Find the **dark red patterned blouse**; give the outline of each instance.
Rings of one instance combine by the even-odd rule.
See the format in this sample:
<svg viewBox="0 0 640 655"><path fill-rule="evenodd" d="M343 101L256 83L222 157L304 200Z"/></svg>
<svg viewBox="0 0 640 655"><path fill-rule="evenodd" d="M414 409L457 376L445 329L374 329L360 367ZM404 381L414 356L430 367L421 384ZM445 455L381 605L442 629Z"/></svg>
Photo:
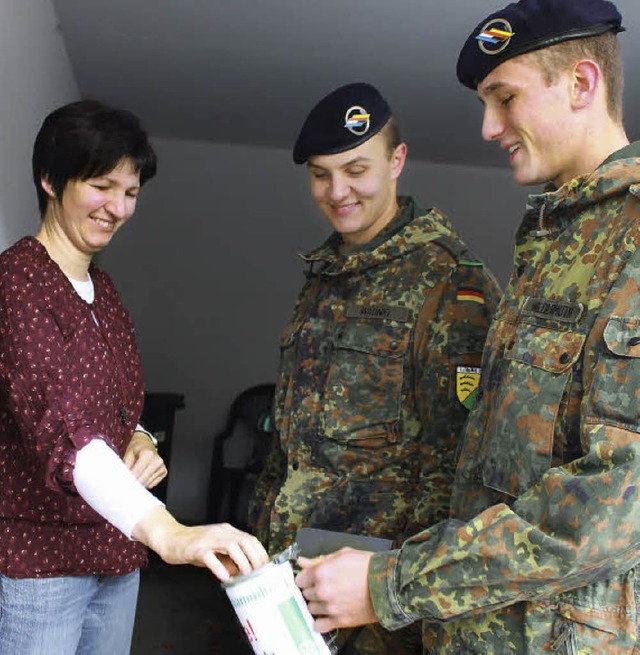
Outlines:
<svg viewBox="0 0 640 655"><path fill-rule="evenodd" d="M38 240L28 236L0 255L0 572L15 578L71 575L128 573L146 563L146 547L127 538L93 511L75 491L72 475L76 452L98 434L122 456L142 410L143 378L133 325L109 277L93 265L90 270L95 289L95 301L91 306L84 302ZM93 320L92 308L100 326Z"/></svg>

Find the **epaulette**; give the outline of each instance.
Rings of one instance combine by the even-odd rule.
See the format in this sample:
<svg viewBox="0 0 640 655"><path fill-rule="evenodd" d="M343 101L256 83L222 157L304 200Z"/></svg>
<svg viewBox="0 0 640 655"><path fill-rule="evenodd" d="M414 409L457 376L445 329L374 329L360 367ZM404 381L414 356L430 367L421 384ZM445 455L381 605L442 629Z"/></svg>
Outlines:
<svg viewBox="0 0 640 655"><path fill-rule="evenodd" d="M468 266L483 267L483 263L474 256L469 250L465 244L458 239L446 235L442 235L432 241L438 244L452 255L458 264L459 265Z"/></svg>
<svg viewBox="0 0 640 655"><path fill-rule="evenodd" d="M461 256L466 249L460 241L446 235L442 235L433 240L433 242L439 245L453 256L453 257L458 263L461 257Z"/></svg>

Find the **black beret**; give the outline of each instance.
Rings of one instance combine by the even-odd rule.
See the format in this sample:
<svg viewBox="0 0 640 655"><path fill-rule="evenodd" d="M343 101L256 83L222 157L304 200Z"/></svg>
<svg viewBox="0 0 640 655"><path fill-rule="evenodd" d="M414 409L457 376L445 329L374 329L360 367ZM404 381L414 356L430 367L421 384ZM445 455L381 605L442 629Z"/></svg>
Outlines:
<svg viewBox="0 0 640 655"><path fill-rule="evenodd" d="M520 0L490 15L474 29L461 50L457 65L457 75L460 82L471 89L476 89L478 85L494 68L512 57L568 40L597 35L610 31L619 32L625 30L621 26L621 16L614 4L605 0Z"/></svg>
<svg viewBox="0 0 640 655"><path fill-rule="evenodd" d="M307 117L296 140L293 150L293 159L296 164L305 163L310 156L332 154L349 150L363 143L379 132L387 122L391 115L391 109L378 90L370 84L360 82L346 85L334 90L317 103Z"/></svg>

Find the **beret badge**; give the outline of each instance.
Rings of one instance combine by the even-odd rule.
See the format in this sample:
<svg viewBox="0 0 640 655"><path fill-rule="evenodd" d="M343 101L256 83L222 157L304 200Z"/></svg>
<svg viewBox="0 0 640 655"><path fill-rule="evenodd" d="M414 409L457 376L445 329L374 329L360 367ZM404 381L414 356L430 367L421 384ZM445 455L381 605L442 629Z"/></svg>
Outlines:
<svg viewBox="0 0 640 655"><path fill-rule="evenodd" d="M345 123L344 127L354 134L358 136L366 134L370 127L370 115L362 106L355 105L348 109L345 115Z"/></svg>
<svg viewBox="0 0 640 655"><path fill-rule="evenodd" d="M500 53L509 45L511 38L515 35L510 24L507 20L500 18L495 18L485 24L475 38L481 51L488 55L495 55Z"/></svg>
<svg viewBox="0 0 640 655"><path fill-rule="evenodd" d="M377 134L387 123L391 115L391 108L378 90L370 84L361 81L344 85L334 90L320 100L312 109L307 116L295 142L293 150L293 161L298 164L306 163L311 156L341 153L357 147Z"/></svg>

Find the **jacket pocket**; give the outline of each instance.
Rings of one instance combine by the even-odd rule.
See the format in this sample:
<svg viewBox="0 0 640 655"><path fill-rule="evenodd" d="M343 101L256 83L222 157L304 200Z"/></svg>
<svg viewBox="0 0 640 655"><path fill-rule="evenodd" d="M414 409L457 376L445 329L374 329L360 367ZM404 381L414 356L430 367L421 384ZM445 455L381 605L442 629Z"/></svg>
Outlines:
<svg viewBox="0 0 640 655"><path fill-rule="evenodd" d="M553 446L554 429L563 395L570 379L571 371L579 356L585 340L585 336L571 332L564 332L529 324L520 324L512 339L508 340L502 360L500 382L496 386L491 418L487 423L487 440L482 474L485 486L517 497L538 481L544 472L550 468Z"/></svg>
<svg viewBox="0 0 640 655"><path fill-rule="evenodd" d="M637 432L640 432L640 415L638 411L638 399L636 390L640 379L640 319L633 317L610 316L603 334L603 344L594 372L594 378L590 396L593 414L606 421Z"/></svg>
<svg viewBox="0 0 640 655"><path fill-rule="evenodd" d="M525 629L529 637L530 653L550 652L562 655L591 655L597 653L634 653L637 645L636 608L633 593L635 571L608 582L581 588L556 597L557 602L526 602ZM605 595L598 594L601 589Z"/></svg>
<svg viewBox="0 0 640 655"><path fill-rule="evenodd" d="M400 418L405 359L410 339L410 329L406 326L395 326L347 321L337 328L333 337L331 359L324 391L322 425L324 435L339 440L365 440L383 436L395 442ZM374 442L358 444L369 447L374 446Z"/></svg>

